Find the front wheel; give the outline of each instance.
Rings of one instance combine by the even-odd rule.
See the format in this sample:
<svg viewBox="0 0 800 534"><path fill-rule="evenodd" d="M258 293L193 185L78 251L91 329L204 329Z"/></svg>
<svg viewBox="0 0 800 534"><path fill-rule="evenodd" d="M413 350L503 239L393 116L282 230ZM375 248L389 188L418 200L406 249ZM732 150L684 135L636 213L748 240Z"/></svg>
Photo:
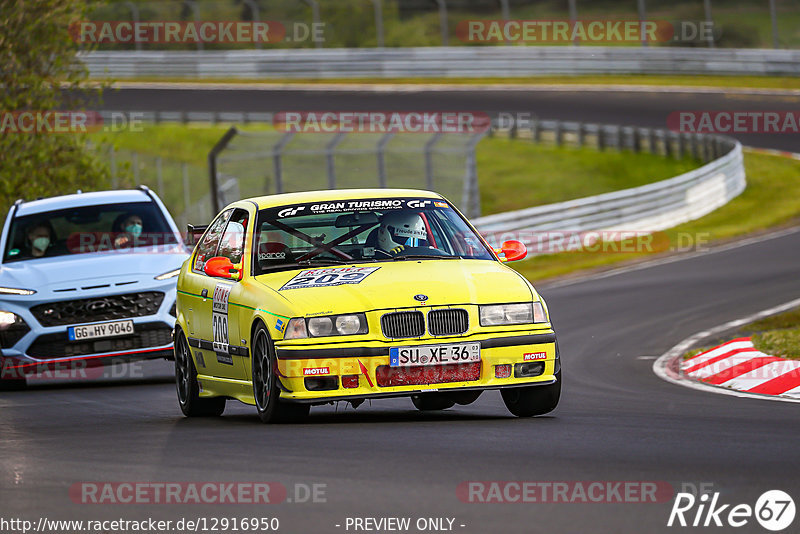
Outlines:
<svg viewBox="0 0 800 534"><path fill-rule="evenodd" d="M182 331L177 329L175 343L175 368L176 384L179 403L182 413L187 417L203 417L220 416L225 411L226 399L221 397L209 398L200 398L199 393L199 385L197 379L197 374L186 338Z"/></svg>
<svg viewBox="0 0 800 534"><path fill-rule="evenodd" d="M310 407L306 404L298 404L281 402L277 372L277 362L271 340L263 324L259 324L255 332L252 342L252 379L255 402L259 418L263 423L292 422L302 420L308 415Z"/></svg>
<svg viewBox="0 0 800 534"><path fill-rule="evenodd" d="M561 389L561 371L556 373L556 382L552 384L544 386L536 385L510 388L501 390L502 397L507 408L512 414L518 417L528 417L546 414L555 409L559 402Z"/></svg>

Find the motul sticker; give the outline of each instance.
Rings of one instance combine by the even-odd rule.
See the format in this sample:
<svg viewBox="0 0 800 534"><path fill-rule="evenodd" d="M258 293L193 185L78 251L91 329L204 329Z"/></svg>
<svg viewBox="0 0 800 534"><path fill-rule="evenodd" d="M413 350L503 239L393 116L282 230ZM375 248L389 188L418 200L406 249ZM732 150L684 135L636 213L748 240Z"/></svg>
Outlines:
<svg viewBox="0 0 800 534"><path fill-rule="evenodd" d="M536 352L534 353L525 353L523 357L523 361L528 361L546 359L548 353L544 352Z"/></svg>
<svg viewBox="0 0 800 534"><path fill-rule="evenodd" d="M308 376L323 375L330 374L329 367L324 367L320 368L304 368L303 371L304 376Z"/></svg>

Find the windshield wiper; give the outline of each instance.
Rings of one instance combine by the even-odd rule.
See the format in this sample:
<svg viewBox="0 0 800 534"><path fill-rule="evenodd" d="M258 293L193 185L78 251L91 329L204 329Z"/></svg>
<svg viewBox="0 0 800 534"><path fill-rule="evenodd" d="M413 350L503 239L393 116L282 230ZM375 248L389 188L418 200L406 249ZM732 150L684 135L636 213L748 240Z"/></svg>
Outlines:
<svg viewBox="0 0 800 534"><path fill-rule="evenodd" d="M401 255L393 257L392 261L410 260L429 259L462 259L458 256L444 256L436 255L414 254L408 254L406 255Z"/></svg>
<svg viewBox="0 0 800 534"><path fill-rule="evenodd" d="M310 258L306 260L296 261L295 264L298 265L314 265L327 263L338 264L342 264L346 265L356 263L359 261L355 260L347 260L336 258L320 258L316 257L314 258Z"/></svg>

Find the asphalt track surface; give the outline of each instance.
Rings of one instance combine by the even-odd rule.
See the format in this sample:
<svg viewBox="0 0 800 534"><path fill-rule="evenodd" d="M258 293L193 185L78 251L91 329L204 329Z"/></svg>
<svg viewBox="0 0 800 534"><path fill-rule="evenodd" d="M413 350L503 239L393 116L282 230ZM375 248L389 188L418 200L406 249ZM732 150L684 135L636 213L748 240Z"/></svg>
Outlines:
<svg viewBox="0 0 800 534"><path fill-rule="evenodd" d="M457 533L599 532L654 532L703 529L666 527L672 502L593 504L582 503L490 504L461 502L456 487L464 481L663 481L677 491L685 484L712 484L722 503L752 505L765 490L782 489L799 500L797 407L792 404L717 395L668 384L652 374L652 359L691 334L800 296L800 231L738 247L597 278L539 289L549 304L561 346L565 382L561 404L549 417L514 419L507 412L497 392L487 392L474 404L438 413L417 413L408 399L382 400L353 409L315 408L305 425L261 426L253 408L229 401L225 416L218 419L184 419L180 414L168 362L151 362L142 366L144 377L64 385L40 383L21 393L0 393L0 517L80 519L215 517L279 517L282 532L345 532L346 517L451 517ZM692 96L538 93L487 95L414 93L362 95L313 93L314 109L375 109L461 109L483 99L483 110L541 110L544 117L655 125L666 120L650 107L683 104L699 110L705 102L721 110L726 104L703 95ZM325 502L266 505L78 505L68 496L71 485L83 481L275 481L286 485L292 498L294 484L326 484ZM173 93L122 91L106 99L106 109L176 109L213 109L217 105L240 111L259 101L262 112L302 106L311 95L245 92L226 99L203 92ZM791 149L792 136L756 137L764 147ZM753 519L738 532L766 532ZM765 109L781 109L787 103L757 101Z"/></svg>

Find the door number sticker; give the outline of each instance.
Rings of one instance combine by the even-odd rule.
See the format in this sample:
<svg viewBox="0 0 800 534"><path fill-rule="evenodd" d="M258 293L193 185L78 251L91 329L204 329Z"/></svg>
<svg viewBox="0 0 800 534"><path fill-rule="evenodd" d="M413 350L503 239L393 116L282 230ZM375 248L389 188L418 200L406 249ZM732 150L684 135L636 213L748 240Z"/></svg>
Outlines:
<svg viewBox="0 0 800 534"><path fill-rule="evenodd" d="M232 286L227 284L217 284L214 290L212 306L213 351L229 354L228 317L228 305L229 297Z"/></svg>
<svg viewBox="0 0 800 534"><path fill-rule="evenodd" d="M336 268L310 269L302 271L281 287L280 290L333 286L348 284L359 284L368 276L379 269L381 267L338 267Z"/></svg>

